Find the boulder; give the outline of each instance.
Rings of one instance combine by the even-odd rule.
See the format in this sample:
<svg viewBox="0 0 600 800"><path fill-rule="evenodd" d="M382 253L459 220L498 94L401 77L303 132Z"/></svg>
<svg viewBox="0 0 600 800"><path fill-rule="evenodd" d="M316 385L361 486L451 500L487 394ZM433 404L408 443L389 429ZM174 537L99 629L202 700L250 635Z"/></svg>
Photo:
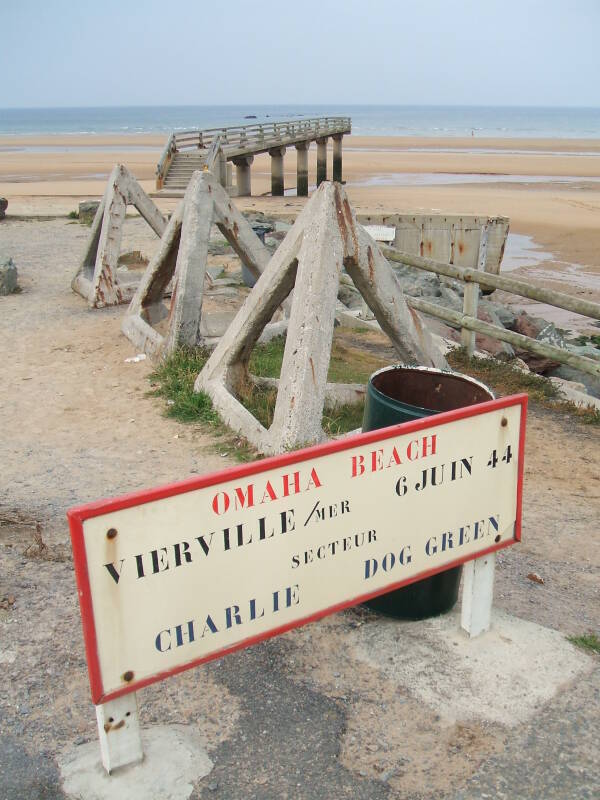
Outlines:
<svg viewBox="0 0 600 800"><path fill-rule="evenodd" d="M523 311L516 316L513 325L511 329L516 332L534 339L537 338L538 334L550 323L546 320L532 316Z"/></svg>
<svg viewBox="0 0 600 800"><path fill-rule="evenodd" d="M538 341L563 349L567 349L567 344L563 334L556 327L552 322L547 322L546 326L540 331L536 337Z"/></svg>
<svg viewBox="0 0 600 800"><path fill-rule="evenodd" d="M514 330L514 326L516 318L516 314L508 307L500 303L492 302L481 297L479 300L479 308L488 310L497 316L502 326L510 330Z"/></svg>
<svg viewBox="0 0 600 800"><path fill-rule="evenodd" d="M524 312L516 317L515 330L520 333L543 343L567 350L567 344L563 336L553 323L543 319L529 316ZM559 367L560 363L553 359L538 355L523 349L517 349L517 355L525 361L533 372L544 375Z"/></svg>
<svg viewBox="0 0 600 800"><path fill-rule="evenodd" d="M487 353L498 359L505 360L514 358L515 354L514 350L510 344L495 339L486 335L476 333L476 349ZM461 313L463 309L463 300L454 289L444 284L440 284L440 297L427 298L437 305ZM504 327L501 320L492 303L484 301L479 303L477 317L481 320L500 328ZM460 330L460 326L450 323L445 323L446 326Z"/></svg>
<svg viewBox="0 0 600 800"><path fill-rule="evenodd" d="M340 283L338 294L339 299L344 305L350 309L357 309L362 308L363 302L362 297L356 289L344 283Z"/></svg>
<svg viewBox="0 0 600 800"><path fill-rule="evenodd" d="M503 360L508 360L514 358L515 352L513 348L510 344L482 334L476 334L476 348L488 352L496 358ZM486 322L500 328L504 327L499 316L490 302L484 304L480 303L478 307L478 311L477 315L479 320Z"/></svg>
<svg viewBox="0 0 600 800"><path fill-rule="evenodd" d="M570 381L562 378L556 377L550 377L549 379L552 384L561 390L568 390L580 392L586 392L586 387L582 382L574 381Z"/></svg>
<svg viewBox="0 0 600 800"><path fill-rule="evenodd" d="M6 210L8 205L8 201L6 198L0 197L0 220L5 218L6 214Z"/></svg>
<svg viewBox="0 0 600 800"><path fill-rule="evenodd" d="M600 349L596 347L592 344L578 346L576 345L567 345L569 350L575 354L590 358L596 360L600 360Z"/></svg>
<svg viewBox="0 0 600 800"><path fill-rule="evenodd" d="M585 386L586 392L596 398L600 398L600 378L596 376L586 373L566 365L562 365L551 371L550 376L560 378L566 381L576 382Z"/></svg>
<svg viewBox="0 0 600 800"><path fill-rule="evenodd" d="M93 221L100 203L99 201L83 201L79 203L78 210L78 217L80 222L84 224L91 224Z"/></svg>
<svg viewBox="0 0 600 800"><path fill-rule="evenodd" d="M392 262L393 271L404 293L414 296L433 297L437 297L441 296L440 281L437 275L419 270L412 267Z"/></svg>
<svg viewBox="0 0 600 800"><path fill-rule="evenodd" d="M8 295L19 292L17 268L11 257L0 259L0 296Z"/></svg>
<svg viewBox="0 0 600 800"><path fill-rule="evenodd" d="M441 295L441 304L450 309L461 312L463 308L463 300L454 289L446 285L442 284L440 287Z"/></svg>

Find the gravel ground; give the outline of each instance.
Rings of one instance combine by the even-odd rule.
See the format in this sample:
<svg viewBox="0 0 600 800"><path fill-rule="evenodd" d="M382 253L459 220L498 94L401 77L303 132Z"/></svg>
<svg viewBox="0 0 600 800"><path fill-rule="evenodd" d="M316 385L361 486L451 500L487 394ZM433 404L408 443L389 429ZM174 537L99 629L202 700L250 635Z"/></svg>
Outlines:
<svg viewBox="0 0 600 800"><path fill-rule="evenodd" d="M0 251L17 263L23 294L0 298L1 354L5 378L0 399L2 484L0 499L0 598L15 598L0 614L0 661L4 678L0 685L0 800L61 798L56 760L62 751L97 737L90 698L65 511L71 505L228 466L232 456L222 457L212 434L163 418L159 401L146 396L150 363L125 364L134 351L119 329L122 308L92 312L68 286L89 230L62 220L41 222L7 221L0 223ZM147 688L139 693L142 724L185 722L201 731L216 768L193 792L196 798L376 798L464 800L483 797L531 798L598 798L600 782L600 658L590 678L562 687L560 694L527 723L510 729L492 725L447 729L435 714L411 697L409 689L391 691L385 675L353 663L349 643L356 625L377 625L376 615L358 608ZM571 635L600 630L600 553L598 531L600 512L599 430L545 410L533 409L529 416L526 460L523 543L499 554L495 603L512 614ZM123 249L141 249L149 256L158 241L141 220L127 221ZM354 664L352 685L336 688L336 664L344 657ZM378 734L364 735L367 716L379 719ZM35 523L40 523L45 549L35 542ZM533 571L545 578L543 586L526 578ZM412 770L425 760L431 770ZM319 678L326 669L332 680Z"/></svg>

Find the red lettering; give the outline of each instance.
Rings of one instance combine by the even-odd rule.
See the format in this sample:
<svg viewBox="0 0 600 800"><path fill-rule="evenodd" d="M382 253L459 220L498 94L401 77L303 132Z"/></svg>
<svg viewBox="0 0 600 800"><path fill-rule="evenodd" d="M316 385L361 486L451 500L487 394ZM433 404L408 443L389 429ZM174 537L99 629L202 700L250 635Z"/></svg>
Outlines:
<svg viewBox="0 0 600 800"><path fill-rule="evenodd" d="M254 506L254 488L253 484L248 484L246 491L246 494L244 494L243 489L239 487L235 489L236 499L236 509L240 507L244 508L246 504L248 508Z"/></svg>
<svg viewBox="0 0 600 800"><path fill-rule="evenodd" d="M306 491L310 490L311 486L313 486L316 488L320 488L322 484L318 476L315 468L312 468L309 480L307 486Z"/></svg>
<svg viewBox="0 0 600 800"><path fill-rule="evenodd" d="M229 496L224 492L218 492L214 497L212 503L212 507L215 513L220 515L224 513L228 510L230 503ZM219 498L223 499L222 500L221 505L222 507L220 508Z"/></svg>
<svg viewBox="0 0 600 800"><path fill-rule="evenodd" d="M383 449L371 451L371 466L372 472L383 469Z"/></svg>
<svg viewBox="0 0 600 800"><path fill-rule="evenodd" d="M300 494L300 474L298 471L293 473L291 477L293 481L293 494ZM285 497L289 496L290 492L290 476L286 474L283 477L283 496Z"/></svg>
<svg viewBox="0 0 600 800"><path fill-rule="evenodd" d="M419 458L418 441L414 440L410 442L407 448L407 456L410 461L415 460ZM416 454L413 454L413 446L417 447L416 448Z"/></svg>
<svg viewBox="0 0 600 800"><path fill-rule="evenodd" d="M272 500L276 500L277 498L276 494L270 482L271 481L267 481L263 495L263 496L260 502L263 505L268 499Z"/></svg>
<svg viewBox="0 0 600 800"><path fill-rule="evenodd" d="M392 452L390 459L389 459L387 467L391 467L393 464L401 466L402 462L398 453L396 446L394 446Z"/></svg>
<svg viewBox="0 0 600 800"><path fill-rule="evenodd" d="M436 455L436 441L437 437L435 433L431 437L423 436L422 443L422 457L425 457L429 455ZM428 446L431 448L429 453L428 450Z"/></svg>
<svg viewBox="0 0 600 800"><path fill-rule="evenodd" d="M356 477L361 475L365 473L364 461L364 457L361 455L352 456L352 470L351 477Z"/></svg>

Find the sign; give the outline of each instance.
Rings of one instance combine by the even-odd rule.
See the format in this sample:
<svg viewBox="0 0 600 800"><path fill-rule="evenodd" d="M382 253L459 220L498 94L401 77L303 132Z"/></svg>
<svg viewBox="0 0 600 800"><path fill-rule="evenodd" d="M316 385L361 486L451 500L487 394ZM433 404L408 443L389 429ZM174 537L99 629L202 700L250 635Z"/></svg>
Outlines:
<svg viewBox="0 0 600 800"><path fill-rule="evenodd" d="M96 705L191 667L461 563L508 546L520 539L521 503L526 395L518 395L428 417L166 486L69 510L69 518L93 701Z"/></svg>

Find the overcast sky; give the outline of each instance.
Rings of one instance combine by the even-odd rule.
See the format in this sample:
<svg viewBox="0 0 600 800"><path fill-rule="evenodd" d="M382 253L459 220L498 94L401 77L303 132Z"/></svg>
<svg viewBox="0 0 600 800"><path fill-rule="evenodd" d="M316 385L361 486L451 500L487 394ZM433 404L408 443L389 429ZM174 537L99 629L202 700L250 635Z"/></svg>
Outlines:
<svg viewBox="0 0 600 800"><path fill-rule="evenodd" d="M526 105L600 105L600 0L360 0L245 1L241 0L145 0L4 0L0 12L0 107L131 105L193 105L271 103Z"/></svg>

